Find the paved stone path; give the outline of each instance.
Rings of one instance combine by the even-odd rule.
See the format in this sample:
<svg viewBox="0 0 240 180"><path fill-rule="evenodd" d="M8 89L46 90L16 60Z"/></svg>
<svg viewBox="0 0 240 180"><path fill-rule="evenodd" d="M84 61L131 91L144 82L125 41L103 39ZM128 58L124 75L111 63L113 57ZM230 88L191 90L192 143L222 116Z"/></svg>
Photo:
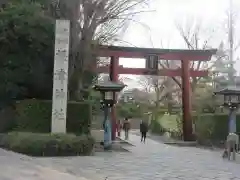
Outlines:
<svg viewBox="0 0 240 180"><path fill-rule="evenodd" d="M226 161L221 158L221 153L190 147L176 147L167 145L148 139L147 139L146 144L141 143L139 136L131 134L130 137L130 141L136 146L127 146L131 153L100 153L93 157L82 157L60 158L44 158L34 160L38 163L44 166L48 166L53 169L71 174L75 176L82 176L88 179L95 180L103 180L107 177L108 180L157 180L155 179L164 180L235 180L240 179L240 164Z"/></svg>
<svg viewBox="0 0 240 180"><path fill-rule="evenodd" d="M67 173L62 172L52 169L47 166L44 167L39 165L35 162L36 160L30 157L10 152L0 149L0 180L53 180L86 180L86 179L82 177L78 177Z"/></svg>
<svg viewBox="0 0 240 180"><path fill-rule="evenodd" d="M128 153L100 153L96 156L90 157L42 158L33 158L5 151L0 148L0 180L67 180L103 180L107 178L109 180L162 180L194 180L240 180L240 164L223 160L220 156L219 152L204 150L195 148L170 146L148 139L147 140L146 144L140 143L140 137L136 135L130 134L130 142L136 146L130 146L126 147L132 152Z"/></svg>

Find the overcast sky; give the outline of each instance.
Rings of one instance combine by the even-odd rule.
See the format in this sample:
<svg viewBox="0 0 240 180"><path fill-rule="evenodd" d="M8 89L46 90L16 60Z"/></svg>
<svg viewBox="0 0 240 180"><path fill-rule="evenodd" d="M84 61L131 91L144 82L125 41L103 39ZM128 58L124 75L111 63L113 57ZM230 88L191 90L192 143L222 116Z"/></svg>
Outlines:
<svg viewBox="0 0 240 180"><path fill-rule="evenodd" d="M200 41L204 41L210 38L209 45L216 49L221 41L227 41L227 11L229 7L229 0L150 0L148 9L153 10L153 12L143 14L137 17L137 21L142 23L136 23L132 22L124 35L124 40L135 46L140 47L170 48L187 48L180 36L175 24L178 24L185 29L190 26L191 27L194 23L201 24L201 36L199 37ZM127 67L145 67L145 61L136 59L121 59L119 63ZM236 20L235 41L239 41L237 31L240 31L240 13L236 15ZM234 10L240 12L240 0L233 0ZM240 62L237 62L236 67L240 71Z"/></svg>

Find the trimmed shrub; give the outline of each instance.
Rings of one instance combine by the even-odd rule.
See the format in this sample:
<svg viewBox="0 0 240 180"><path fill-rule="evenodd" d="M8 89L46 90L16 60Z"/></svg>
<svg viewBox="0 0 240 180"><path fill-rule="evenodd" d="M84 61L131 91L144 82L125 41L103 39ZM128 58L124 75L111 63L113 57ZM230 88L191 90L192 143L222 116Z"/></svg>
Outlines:
<svg viewBox="0 0 240 180"><path fill-rule="evenodd" d="M0 110L0 133L4 133L7 132L12 131L15 126L15 121L14 123L15 115L15 108L13 106L9 106L5 108Z"/></svg>
<svg viewBox="0 0 240 180"><path fill-rule="evenodd" d="M150 129L152 133L161 135L165 133L166 132L166 128L165 130L161 125L159 121L155 120L151 120Z"/></svg>
<svg viewBox="0 0 240 180"><path fill-rule="evenodd" d="M140 105L138 107L138 104L132 103L126 103L124 104L125 105L119 104L116 106L117 114L119 117L123 117L126 118L124 117L135 118L142 118L143 114L142 112L143 112Z"/></svg>
<svg viewBox="0 0 240 180"><path fill-rule="evenodd" d="M87 135L77 136L73 134L41 134L37 133L17 132L12 132L7 134L2 134L0 140L0 144L2 148L16 152L32 156L70 156L89 155L91 154L94 146L94 139L90 136Z"/></svg>
<svg viewBox="0 0 240 180"><path fill-rule="evenodd" d="M225 140L228 133L228 115L226 114L217 114L207 113L205 114L193 114L193 121L195 124L195 131L198 142L202 144L210 144L217 143L221 142ZM169 118L165 117L168 115L164 115L159 121L160 126L154 122L154 126L151 128L155 128L154 131L163 131L160 129L164 129L171 134L171 137L179 139L181 137L182 131L182 117L181 115L177 116L171 116L176 118ZM237 132L239 135L240 131L240 115L237 115Z"/></svg>
<svg viewBox="0 0 240 180"><path fill-rule="evenodd" d="M25 132L44 133L48 133L51 131L52 101L45 101L32 99L28 100L21 101L16 103L16 111L15 124L14 131ZM77 134L87 134L90 132L90 128L92 116L91 102L68 102L67 113L67 132Z"/></svg>
<svg viewBox="0 0 240 180"><path fill-rule="evenodd" d="M228 116L225 114L203 114L193 117L194 120L196 125L196 134L198 138L203 139L210 139L214 141L218 141L225 140L228 133Z"/></svg>

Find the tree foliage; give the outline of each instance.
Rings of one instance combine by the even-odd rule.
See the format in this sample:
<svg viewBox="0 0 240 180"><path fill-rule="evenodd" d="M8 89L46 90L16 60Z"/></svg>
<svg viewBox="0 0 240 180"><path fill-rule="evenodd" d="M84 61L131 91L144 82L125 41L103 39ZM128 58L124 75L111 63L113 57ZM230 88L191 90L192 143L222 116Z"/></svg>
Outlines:
<svg viewBox="0 0 240 180"><path fill-rule="evenodd" d="M37 3L8 3L0 12L0 69L0 93L1 99L5 102L10 100L28 97L41 98L51 98L52 79L53 59L54 27L54 23L52 19L45 15L41 5Z"/></svg>
<svg viewBox="0 0 240 180"><path fill-rule="evenodd" d="M158 118L160 106L164 106L164 107L168 108L168 111L172 112L173 105L174 105L178 104L176 96L176 92L180 91L179 90L179 87L177 87L171 77L148 76L147 76L146 76L139 78L139 82L144 89L146 93L152 94L152 97L154 98L149 99L149 103L153 104L153 118L156 119Z"/></svg>

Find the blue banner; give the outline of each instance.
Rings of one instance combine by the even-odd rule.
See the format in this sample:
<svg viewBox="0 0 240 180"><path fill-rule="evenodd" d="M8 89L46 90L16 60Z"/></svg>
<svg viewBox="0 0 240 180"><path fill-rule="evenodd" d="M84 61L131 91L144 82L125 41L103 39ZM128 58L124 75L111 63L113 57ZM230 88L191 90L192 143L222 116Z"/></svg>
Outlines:
<svg viewBox="0 0 240 180"><path fill-rule="evenodd" d="M112 143L111 141L112 139L111 140L112 136L111 138L112 133L111 126L111 122L109 114L110 114L110 108L106 107L105 108L105 115L104 119L105 117L104 124L104 148L108 148L110 147Z"/></svg>
<svg viewBox="0 0 240 180"><path fill-rule="evenodd" d="M234 110L230 110L229 117L229 133L236 133L236 112Z"/></svg>

